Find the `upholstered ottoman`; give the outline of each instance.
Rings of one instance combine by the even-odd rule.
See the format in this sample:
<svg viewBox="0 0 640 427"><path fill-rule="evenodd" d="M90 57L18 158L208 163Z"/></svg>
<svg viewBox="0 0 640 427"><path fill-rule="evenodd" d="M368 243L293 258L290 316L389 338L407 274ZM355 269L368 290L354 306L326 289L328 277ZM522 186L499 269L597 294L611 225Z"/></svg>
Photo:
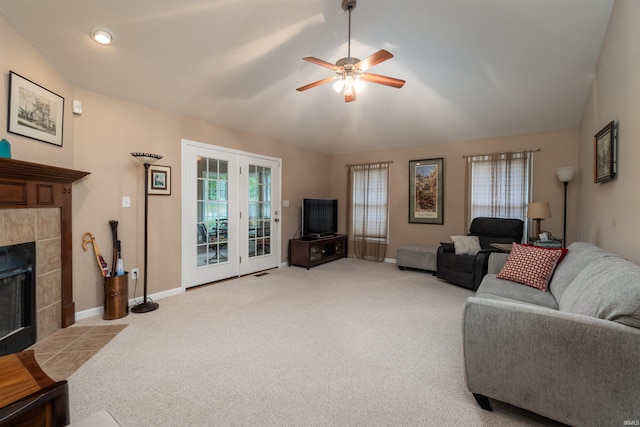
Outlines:
<svg viewBox="0 0 640 427"><path fill-rule="evenodd" d="M435 276L437 267L437 247L425 247L411 246L409 247L402 247L397 250L397 264L399 269L404 270L406 267L431 271Z"/></svg>

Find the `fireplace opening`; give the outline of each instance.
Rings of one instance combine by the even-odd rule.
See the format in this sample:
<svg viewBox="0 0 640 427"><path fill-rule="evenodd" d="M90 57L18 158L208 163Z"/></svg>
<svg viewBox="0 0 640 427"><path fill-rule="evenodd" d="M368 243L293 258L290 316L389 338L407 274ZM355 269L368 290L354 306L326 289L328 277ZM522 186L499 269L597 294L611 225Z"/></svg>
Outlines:
<svg viewBox="0 0 640 427"><path fill-rule="evenodd" d="M35 292L35 242L7 246L0 248L0 356L17 352L25 349L35 343L37 338Z"/></svg>

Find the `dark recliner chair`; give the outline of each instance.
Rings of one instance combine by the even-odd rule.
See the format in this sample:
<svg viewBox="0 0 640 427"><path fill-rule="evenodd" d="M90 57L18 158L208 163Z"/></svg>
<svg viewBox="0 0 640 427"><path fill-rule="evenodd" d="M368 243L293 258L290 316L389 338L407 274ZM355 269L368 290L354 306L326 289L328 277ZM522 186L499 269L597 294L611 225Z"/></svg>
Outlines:
<svg viewBox="0 0 640 427"><path fill-rule="evenodd" d="M478 236L482 250L474 256L466 255L456 255L453 243L442 242L437 252L437 277L457 285L474 290L478 288L482 279L487 274L489 254L500 251L492 247L490 243L521 243L525 223L519 219L510 219L483 217L478 217L472 220L468 236Z"/></svg>

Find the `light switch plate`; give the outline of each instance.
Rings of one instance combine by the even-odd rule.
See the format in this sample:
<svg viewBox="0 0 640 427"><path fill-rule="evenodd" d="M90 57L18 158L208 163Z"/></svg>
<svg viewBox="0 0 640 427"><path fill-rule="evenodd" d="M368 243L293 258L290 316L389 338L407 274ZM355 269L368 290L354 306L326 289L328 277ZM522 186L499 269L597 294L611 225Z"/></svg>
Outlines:
<svg viewBox="0 0 640 427"><path fill-rule="evenodd" d="M122 207L125 208L130 208L131 206L131 200L130 196L123 196L122 199Z"/></svg>

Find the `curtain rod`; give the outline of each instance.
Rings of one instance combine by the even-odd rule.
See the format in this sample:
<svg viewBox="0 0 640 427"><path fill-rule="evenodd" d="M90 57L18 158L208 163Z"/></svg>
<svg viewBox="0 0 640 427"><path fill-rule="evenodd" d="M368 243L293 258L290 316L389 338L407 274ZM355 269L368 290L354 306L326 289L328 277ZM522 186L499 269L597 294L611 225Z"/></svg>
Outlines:
<svg viewBox="0 0 640 427"><path fill-rule="evenodd" d="M483 156L500 155L514 153L524 153L537 152L542 150L539 148L534 148L536 149L523 150L507 152L492 153L480 154L468 155L464 155L461 157L465 158Z"/></svg>
<svg viewBox="0 0 640 427"><path fill-rule="evenodd" d="M383 161L379 162L366 163L358 164L349 164L345 165L345 167L360 166L376 165L383 164L390 164L395 163L392 161Z"/></svg>

